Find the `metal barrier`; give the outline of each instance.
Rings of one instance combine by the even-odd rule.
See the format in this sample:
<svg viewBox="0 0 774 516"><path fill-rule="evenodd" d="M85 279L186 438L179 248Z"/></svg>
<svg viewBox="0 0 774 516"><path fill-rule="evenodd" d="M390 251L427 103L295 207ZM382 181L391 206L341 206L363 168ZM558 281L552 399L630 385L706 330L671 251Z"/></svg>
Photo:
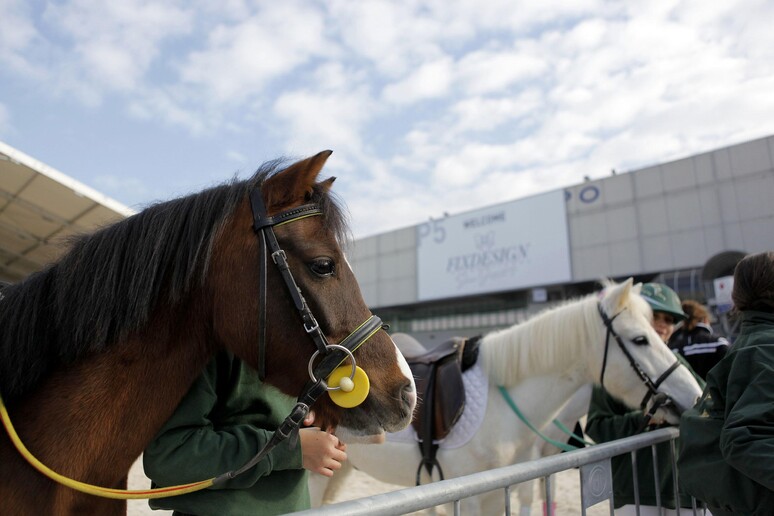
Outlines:
<svg viewBox="0 0 774 516"><path fill-rule="evenodd" d="M295 515L366 516L392 515L403 514L430 508L444 504L453 503L455 516L460 515L460 500L500 489L504 490L506 515L511 515L510 499L511 487L522 482L542 478L546 479L546 497L547 507L551 506L550 475L572 468L579 468L581 481L581 511L584 516L587 508L605 500L609 501L610 513L613 514L613 491L610 458L631 452L635 474L634 482L637 487L636 470L636 451L649 446L653 449L654 465L656 460L655 444L670 441L672 465L675 481L673 489L677 490L675 441L679 434L678 428L664 428L635 436L523 463L373 496L329 505L316 509L294 513ZM684 514L699 514L694 500L693 510L683 510ZM654 471L655 481L658 485L657 471Z"/></svg>

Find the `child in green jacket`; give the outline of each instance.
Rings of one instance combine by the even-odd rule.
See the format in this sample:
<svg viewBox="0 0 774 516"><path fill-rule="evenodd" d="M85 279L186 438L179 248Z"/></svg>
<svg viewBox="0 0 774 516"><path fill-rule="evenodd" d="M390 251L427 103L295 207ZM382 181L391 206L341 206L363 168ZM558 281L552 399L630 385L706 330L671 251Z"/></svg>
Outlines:
<svg viewBox="0 0 774 516"><path fill-rule="evenodd" d="M736 266L732 296L735 312L741 316L740 332L729 352L707 375L707 389L696 407L684 413L681 419L681 448L678 463L680 474L689 492L705 501L714 516L739 515L767 516L774 513L774 252L765 252L744 257Z"/></svg>
<svg viewBox="0 0 774 516"><path fill-rule="evenodd" d="M144 470L157 488L207 479L241 467L259 451L295 405L295 400L260 382L258 374L230 353L220 352L208 365L204 372L195 382L174 413L143 453ZM179 496L150 500L152 509L170 509L179 515L215 516L268 515L291 512L310 508L306 469L329 476L346 460L345 446L334 436L314 427L300 430L299 446L293 446L286 440L272 450L265 459L243 474L219 486Z"/></svg>

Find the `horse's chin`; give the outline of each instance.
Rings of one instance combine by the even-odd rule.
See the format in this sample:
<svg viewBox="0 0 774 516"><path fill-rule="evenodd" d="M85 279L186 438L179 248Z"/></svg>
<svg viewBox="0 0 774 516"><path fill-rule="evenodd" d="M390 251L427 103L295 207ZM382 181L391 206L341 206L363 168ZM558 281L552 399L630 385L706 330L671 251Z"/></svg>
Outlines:
<svg viewBox="0 0 774 516"><path fill-rule="evenodd" d="M680 415L683 411L678 409L677 407L669 407L667 410L660 409L656 412L654 416L658 417L659 416L667 423L675 426L679 425L680 421Z"/></svg>
<svg viewBox="0 0 774 516"><path fill-rule="evenodd" d="M385 442L385 433L382 429L379 433L366 433L348 428L343 426L341 426L336 429L335 434L342 442L347 443L370 444L380 444Z"/></svg>
<svg viewBox="0 0 774 516"><path fill-rule="evenodd" d="M678 426L680 422L680 417L676 416L670 412L671 413L668 413L664 419L666 423L667 423L673 426Z"/></svg>

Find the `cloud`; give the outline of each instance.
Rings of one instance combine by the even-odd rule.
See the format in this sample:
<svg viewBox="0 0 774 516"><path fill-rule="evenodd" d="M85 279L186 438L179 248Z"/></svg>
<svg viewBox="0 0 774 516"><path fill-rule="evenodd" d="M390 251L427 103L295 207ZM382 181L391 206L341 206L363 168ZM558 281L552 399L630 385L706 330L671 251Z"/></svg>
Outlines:
<svg viewBox="0 0 774 516"><path fill-rule="evenodd" d="M329 3L329 18L338 37L351 54L364 61L364 65L378 77L393 81L406 76L415 68L427 62L441 58L444 54L442 47L443 42L458 35L454 28L445 25L443 19L432 15L430 7L410 2L398 2L387 0L369 0L354 2L347 0L334 0Z"/></svg>
<svg viewBox="0 0 774 516"><path fill-rule="evenodd" d="M366 124L379 109L364 85L360 84L356 74L352 74L338 64L328 64L318 68L312 76L317 89L291 89L279 95L273 107L273 114L281 125L285 138L285 147L290 153L306 155L330 148L336 152L338 165L349 169L357 162L368 161L369 146L362 138Z"/></svg>
<svg viewBox="0 0 774 516"><path fill-rule="evenodd" d="M31 8L28 3L23 0L4 0L0 5L0 19L4 28L0 32L0 59L5 69L27 77L40 78L41 72L27 55L37 44L40 36L31 20Z"/></svg>
<svg viewBox="0 0 774 516"><path fill-rule="evenodd" d="M421 66L413 73L400 81L390 84L384 88L383 97L388 102L401 105L412 104L420 101L436 99L444 97L449 93L453 80L453 64L451 59L446 56Z"/></svg>
<svg viewBox="0 0 774 516"><path fill-rule="evenodd" d="M155 89L146 91L140 96L134 97L127 106L127 112L130 117L150 122L160 120L169 125L185 128L191 135L198 136L210 132L220 124L221 120L216 113L209 116L202 116L201 112L187 108L188 101L184 91L179 88L171 88L167 90Z"/></svg>
<svg viewBox="0 0 774 516"><path fill-rule="evenodd" d="M545 73L548 67L547 63L542 59L518 48L504 51L476 51L468 53L459 61L457 74L462 85L464 93L470 95L501 94L512 91L514 86L538 78Z"/></svg>
<svg viewBox="0 0 774 516"><path fill-rule="evenodd" d="M61 75L64 79L63 84L97 103L105 92L116 91L131 94L132 90L141 86L151 66L161 55L165 41L190 33L193 28L193 12L183 6L185 2L177 1L161 4L147 0L130 0L119 2L104 2L97 0L74 0L67 3L47 4L42 18L58 37L49 41L56 51L58 63L53 72Z"/></svg>
<svg viewBox="0 0 774 516"><path fill-rule="evenodd" d="M182 81L202 89L206 98L215 103L235 104L252 96L260 96L269 82L290 72L314 58L332 50L330 42L326 38L323 14L314 7L297 2L270 2L262 4L260 11L237 23L222 23L212 29L207 36L206 48L190 53L181 68L180 73Z"/></svg>
<svg viewBox="0 0 774 516"><path fill-rule="evenodd" d="M462 100L450 106L449 114L455 118L454 130L464 134L480 132L488 132L501 130L505 126L517 126L527 124L543 104L542 95L538 88L522 89L522 91L512 96L497 97L493 98L489 97L475 96Z"/></svg>
<svg viewBox="0 0 774 516"><path fill-rule="evenodd" d="M238 151L234 150L228 150L226 153L226 158L231 161L235 162L239 164L244 164L248 162L248 158L242 153Z"/></svg>
<svg viewBox="0 0 774 516"><path fill-rule="evenodd" d="M73 117L81 103L98 108L101 117L111 110L179 139L190 137L191 145L215 147L227 170L269 146L268 155L306 156L328 147L336 151L328 166L332 175L342 173L337 185L351 207L354 220L368 233L424 220L428 217L478 207L608 174L611 168L623 171L774 133L774 34L764 21L774 17L774 4L761 0L745 0L737 4L677 0L665 3L610 3L597 0L526 2L508 0L428 2L362 0L258 2L242 0L184 2L65 0L46 4L0 0L0 17L5 21L0 36L0 96L0 131L13 120L32 120L11 101L19 91L9 86L19 84L61 99L64 108L51 116ZM194 163L186 169L194 183ZM105 180L105 188L122 189Z"/></svg>

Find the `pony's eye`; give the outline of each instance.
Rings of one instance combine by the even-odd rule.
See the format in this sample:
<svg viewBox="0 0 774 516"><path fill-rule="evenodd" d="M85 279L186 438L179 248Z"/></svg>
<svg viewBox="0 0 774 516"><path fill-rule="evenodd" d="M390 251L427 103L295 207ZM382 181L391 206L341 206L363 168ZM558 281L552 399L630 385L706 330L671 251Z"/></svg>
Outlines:
<svg viewBox="0 0 774 516"><path fill-rule="evenodd" d="M632 341L635 345L642 346L650 344L647 338L648 337L642 336L638 336L640 337L635 337Z"/></svg>
<svg viewBox="0 0 774 516"><path fill-rule="evenodd" d="M335 264L333 260L329 258L317 258L309 264L310 270L316 275L322 277L332 276L335 272Z"/></svg>

